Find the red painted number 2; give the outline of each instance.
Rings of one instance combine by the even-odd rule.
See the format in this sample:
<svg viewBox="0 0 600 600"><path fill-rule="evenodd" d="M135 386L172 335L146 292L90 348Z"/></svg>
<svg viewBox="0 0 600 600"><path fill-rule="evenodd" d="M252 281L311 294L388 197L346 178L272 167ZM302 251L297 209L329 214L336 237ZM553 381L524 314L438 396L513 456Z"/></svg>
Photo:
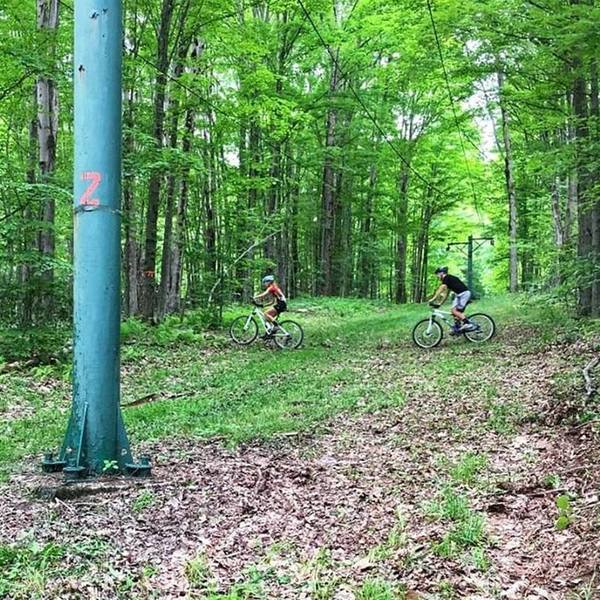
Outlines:
<svg viewBox="0 0 600 600"><path fill-rule="evenodd" d="M91 182L83 194L80 199L80 205L84 205L99 206L99 200L93 197L93 195L101 183L102 177L99 172L83 172L81 176L82 180Z"/></svg>

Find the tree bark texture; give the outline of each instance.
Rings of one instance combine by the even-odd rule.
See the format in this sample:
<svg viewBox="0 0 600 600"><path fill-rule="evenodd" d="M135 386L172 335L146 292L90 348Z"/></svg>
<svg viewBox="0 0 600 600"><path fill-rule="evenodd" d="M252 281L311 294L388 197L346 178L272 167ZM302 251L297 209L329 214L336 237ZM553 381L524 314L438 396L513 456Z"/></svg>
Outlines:
<svg viewBox="0 0 600 600"><path fill-rule="evenodd" d="M408 213L408 194L410 177L410 173L407 165L403 165L399 178L398 189L398 198L395 207L395 221L396 237L394 263L394 301L401 304L406 303L407 299L406 270L407 262L408 236L408 225L407 221Z"/></svg>
<svg viewBox="0 0 600 600"><path fill-rule="evenodd" d="M37 128L39 159L40 181L44 184L50 184L56 167L56 154L58 123L58 92L56 83L51 75L44 74L39 76L36 83L37 103ZM41 227L38 238L38 248L44 260L41 276L43 281L50 286L54 278L52 263L55 253L55 237L54 233L55 211L55 197L46 189L44 193L44 200L41 213ZM55 39L59 24L59 0L37 0L37 23L38 31L43 35L43 39L49 43L48 54L54 57L56 50L56 43ZM44 294L43 304L50 310L52 294L48 289Z"/></svg>
<svg viewBox="0 0 600 600"><path fill-rule="evenodd" d="M580 279L578 308L581 315L589 316L592 312L592 289L590 273L591 269L592 249L593 209L589 191L590 180L585 149L588 136L588 118L587 83L583 74L580 60L576 58L574 62L575 76L573 86L573 111L575 122L575 144L577 155L576 161L577 169L577 201L578 235L577 254L579 265Z"/></svg>
<svg viewBox="0 0 600 600"><path fill-rule="evenodd" d="M518 289L518 228L517 203L515 187L513 158L512 155L512 143L510 129L510 117L503 99L504 79L504 75L500 70L497 75L502 125L504 157L504 171L508 202L509 214L509 225L508 229L509 239L509 290L515 293Z"/></svg>
<svg viewBox="0 0 600 600"><path fill-rule="evenodd" d="M325 158L323 167L320 238L319 251L319 272L317 288L317 292L322 295L332 295L334 291L334 269L333 265L335 244L336 222L338 207L337 201L338 177L334 164L337 132L338 110L334 107L330 107L327 112L325 138ZM332 67L329 90L331 99L333 99L339 88L341 75L339 71L339 49L335 49L334 54L335 58L332 62Z"/></svg>
<svg viewBox="0 0 600 600"><path fill-rule="evenodd" d="M141 293L141 313L146 320L155 320L157 308L156 264L157 250L157 230L163 175L163 168L154 168L150 176L147 205ZM163 0L158 35L157 68L156 85L153 110L153 135L156 151L160 153L164 144L164 129L167 74L169 65L169 43L174 4L174 0Z"/></svg>

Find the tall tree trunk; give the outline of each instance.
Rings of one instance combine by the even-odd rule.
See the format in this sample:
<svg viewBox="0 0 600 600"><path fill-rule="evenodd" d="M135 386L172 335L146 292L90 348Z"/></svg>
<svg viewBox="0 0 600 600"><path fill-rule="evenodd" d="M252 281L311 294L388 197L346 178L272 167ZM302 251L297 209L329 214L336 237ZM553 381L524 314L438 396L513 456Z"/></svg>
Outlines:
<svg viewBox="0 0 600 600"><path fill-rule="evenodd" d="M39 75L36 82L38 120L37 125L40 177L42 184L50 184L56 167L56 152L58 125L58 92L56 83L52 77L45 75ZM55 213L55 199L46 188L44 192L45 198L42 210L41 221L41 228L38 239L39 250L44 260L44 264L41 276L45 286L51 288L54 277L52 263L55 253L55 237L54 233ZM56 38L59 22L59 0L37 0L37 24L38 30L49 41L48 52L54 59L56 51ZM43 294L43 304L46 311L51 310L53 295L51 289L46 289Z"/></svg>
<svg viewBox="0 0 600 600"><path fill-rule="evenodd" d="M218 276L217 267L217 220L215 202L215 198L217 186L217 161L215 156L216 152L214 136L214 122L212 112L207 115L209 128L205 133L205 145L204 152L206 172L202 195L203 201L204 227L204 244L205 258L204 262L205 278L207 291L211 289Z"/></svg>
<svg viewBox="0 0 600 600"><path fill-rule="evenodd" d="M424 283L426 282L429 229L433 211L431 201L432 190L428 188L421 212L421 216L417 235L415 241L415 259L412 286L413 290L412 296L414 302L421 302L426 294Z"/></svg>
<svg viewBox="0 0 600 600"><path fill-rule="evenodd" d="M248 137L247 157L248 161L247 173L249 186L247 196L247 213L250 217L250 222L245 231L243 238L245 241L241 252L245 252L247 248L252 247L253 240L255 232L254 218L255 212L258 206L259 193L258 184L258 178L260 174L260 166L261 156L260 151L261 133L258 124L254 118L250 122ZM244 300L251 298L254 290L253 279L254 272L250 266L254 260L255 254L255 250L253 247L247 254L244 261L247 265L244 273L243 296Z"/></svg>
<svg viewBox="0 0 600 600"><path fill-rule="evenodd" d="M167 283L166 302L166 311L171 313L182 309L184 305L181 298L181 291L183 275L183 261L186 236L187 215L190 169L189 163L195 126L195 109L189 105L185 113L184 128L182 143L182 151L186 160L181 175L181 183L179 197L177 204L175 231L173 238L171 254L171 264L169 269L170 277ZM191 59L198 60L202 55L205 45L199 38L195 38L190 44L188 54ZM190 69L192 73L197 73L197 66Z"/></svg>
<svg viewBox="0 0 600 600"><path fill-rule="evenodd" d="M563 280L563 258L565 247L566 235L566 209L564 212L562 207L560 190L561 182L560 176L556 174L553 179L551 186L551 203L553 220L554 238L557 250L556 261L556 267L553 279L554 285L561 285Z"/></svg>
<svg viewBox="0 0 600 600"><path fill-rule="evenodd" d="M123 175L123 218L125 238L124 254L125 298L125 311L128 316L138 315L139 310L139 299L138 295L139 277L139 248L137 236L137 218L134 189L135 173L132 162L135 149L133 133L134 121L134 90L130 89L127 95L127 103L124 121L125 128L124 147L124 161L127 166Z"/></svg>
<svg viewBox="0 0 600 600"><path fill-rule="evenodd" d="M595 317L600 316L600 268L599 264L600 258L600 200L597 189L600 178L596 167L590 174L590 188L593 195L591 214L591 262L590 269L592 278L591 287L591 315ZM593 59L591 64L590 73L590 143L592 148L597 148L600 140L600 107L597 59Z"/></svg>
<svg viewBox="0 0 600 600"><path fill-rule="evenodd" d="M153 321L156 317L156 300L157 296L156 281L157 229L163 173L163 168L154 168L150 176L146 218L141 297L141 313L147 319ZM155 147L158 153L163 147L166 86L169 63L169 55L168 51L172 17L174 8L174 0L163 0L158 36L157 65L157 71L153 113L153 134Z"/></svg>
<svg viewBox="0 0 600 600"><path fill-rule="evenodd" d="M409 187L410 173L407 166L403 166L400 174L398 188L398 199L395 206L395 221L396 239L394 257L394 293L393 298L396 303L406 303L407 299L406 272L407 261L408 231L407 223L408 209L408 191Z"/></svg>
<svg viewBox="0 0 600 600"><path fill-rule="evenodd" d="M134 158L135 150L134 132L136 95L137 69L137 59L143 36L143 26L139 26L138 0L134 1L132 9L132 28L126 37L131 48L132 60L128 63L133 72L126 74L126 79L131 82L131 86L126 92L126 101L124 113L123 174L123 224L125 241L124 245L123 276L125 284L125 298L124 307L126 315L133 316L139 314L140 260L140 246L138 236L138 215L135 196L136 171Z"/></svg>
<svg viewBox="0 0 600 600"><path fill-rule="evenodd" d="M292 297L298 294L300 287L299 275L300 271L299 240L298 230L299 226L298 222L299 210L299 184L297 170L291 158L286 165L288 185L290 188L289 196L290 208L290 222L288 223L289 241L289 266L288 291ZM291 155L291 148L288 154Z"/></svg>
<svg viewBox="0 0 600 600"><path fill-rule="evenodd" d="M163 241L161 261L161 275L159 291L158 312L161 321L168 312L168 299L172 276L171 269L172 263L173 221L175 209L175 196L177 191L179 176L177 172L170 170L167 178ZM176 151L178 144L179 112L179 102L175 97L171 102L171 117L169 139L169 147ZM183 64L180 59L176 65L174 75L175 80L180 77L183 71Z"/></svg>
<svg viewBox="0 0 600 600"><path fill-rule="evenodd" d="M366 197L364 213L361 225L361 242L358 261L359 295L364 298L372 297L373 291L373 282L374 274L376 270L374 262L375 256L375 240L373 235L374 223L374 201L377 185L378 171L374 161L369 168L369 183Z"/></svg>
<svg viewBox="0 0 600 600"><path fill-rule="evenodd" d="M431 223L432 213L430 213L430 217L426 224L425 231L425 235L423 243L422 264L421 268L420 289L420 293L416 302L423 302L427 296L428 263L429 245L429 231Z"/></svg>
<svg viewBox="0 0 600 600"><path fill-rule="evenodd" d="M281 141L277 140L271 146L270 188L266 198L266 206L265 217L267 222L271 222L276 216L277 212L280 207L282 191L281 177L282 146ZM264 245L264 257L274 265L280 283L285 289L285 284L280 262L282 258L281 252L282 242L282 237L281 233L277 233L276 235L268 238ZM277 62L277 76L275 84L275 94L278 98L282 96L285 58L285 49L283 44L278 53ZM279 228L277 222L270 227L272 228Z"/></svg>
<svg viewBox="0 0 600 600"><path fill-rule="evenodd" d="M267 223L271 223L269 230L278 227L278 223L273 223L273 220L276 216L280 199L281 187L281 142L275 142L272 146L272 153L270 173L270 177L271 181L269 190L266 196L265 218ZM265 258L273 264L280 280L281 276L279 269L278 261L281 256L278 252L281 242L279 233L275 236L270 237L265 241L264 248L264 252Z"/></svg>
<svg viewBox="0 0 600 600"><path fill-rule="evenodd" d="M33 194L31 189L28 193L28 201L23 211L22 217L25 225L23 233L22 247L23 253L26 257L19 270L19 282L23 290L23 301L21 309L20 322L22 327L29 327L33 324L34 310L34 292L32 282L34 275L34 268L29 257L36 247L35 233L31 229L31 224L34 219L31 210L31 198ZM29 133L28 164L26 178L28 184L32 186L36 183L38 144L38 120L37 115L30 120ZM33 106L37 106L37 89L33 89Z"/></svg>
<svg viewBox="0 0 600 600"><path fill-rule="evenodd" d="M235 225L235 239L236 249L234 253L237 257L241 255L247 247L245 241L248 234L248 218L247 195L243 196L242 190L245 190L248 180L249 167L248 160L248 129L246 119L241 119L239 130L238 151L239 162L238 173L240 184L240 197L239 206L234 223ZM238 297L245 300L247 269L244 259L234 265L234 278Z"/></svg>
<svg viewBox="0 0 600 600"><path fill-rule="evenodd" d="M338 179L334 164L334 149L337 143L336 134L338 115L337 108L329 108L326 120L325 147L325 157L323 169L321 214L319 270L317 293L324 295L332 295L334 287L334 280L333 264L335 241L335 227L336 223ZM339 49L335 49L335 58L332 62L332 70L329 89L332 100L339 89L341 76L339 69Z"/></svg>
<svg viewBox="0 0 600 600"><path fill-rule="evenodd" d="M185 166L182 173L180 193L177 208L176 223L171 256L170 279L168 283L166 308L168 312L173 312L181 308L181 287L183 264L183 254L185 239L187 206L189 193L189 166ZM191 144L194 132L194 126L195 116L192 107L186 111L182 149L185 157L189 156L191 149Z"/></svg>
<svg viewBox="0 0 600 600"><path fill-rule="evenodd" d="M173 221L176 209L176 197L181 177L181 171L171 169L167 177L166 203L165 210L163 242L161 261L161 274L158 307L160 319L178 309L178 295L180 275L177 271L180 267L180 256L177 239L178 232L173 233ZM180 39L185 28L185 21L190 5L189 0L183 6L179 15L179 48L173 75L173 79L176 83L184 71L184 63L187 56L197 58L202 50L202 46L197 39L192 41ZM179 135L180 101L177 94L173 93L171 97L170 106L171 115L169 139L169 146L173 151L177 150ZM184 135L189 138L191 134L187 121ZM189 140L184 139L184 153L189 150ZM189 176L189 168L184 176Z"/></svg>
<svg viewBox="0 0 600 600"><path fill-rule="evenodd" d="M509 210L509 290L515 293L518 289L518 239L517 202L516 198L513 161L512 154L512 145L510 131L510 120L506 105L503 99L504 81L504 74L499 70L497 75L502 126L504 153L504 170Z"/></svg>
<svg viewBox="0 0 600 600"><path fill-rule="evenodd" d="M352 176L349 174L343 177L339 187L338 208L339 216L336 237L336 243L334 265L335 269L334 286L334 294L344 297L351 293L354 281L353 264L353 238L352 234L353 220L353 216L351 196L352 184Z"/></svg>
<svg viewBox="0 0 600 600"><path fill-rule="evenodd" d="M576 58L573 62L575 73L573 85L573 110L575 122L575 143L577 154L577 195L578 235L577 254L580 266L580 276L578 310L581 315L590 315L592 311L592 287L589 275L591 267L592 251L592 205L589 192L589 177L587 161L588 128L587 123L588 115L587 92L587 85L582 70L581 61Z"/></svg>
<svg viewBox="0 0 600 600"><path fill-rule="evenodd" d="M565 245L573 245L574 222L577 212L578 198L577 170L573 169L569 174L567 180L567 205L565 211L565 223L564 227Z"/></svg>
<svg viewBox="0 0 600 600"><path fill-rule="evenodd" d="M563 218L563 212L561 208L560 189L560 176L556 174L552 181L551 190L551 200L553 219L553 223L555 243L560 253L565 243L565 236Z"/></svg>

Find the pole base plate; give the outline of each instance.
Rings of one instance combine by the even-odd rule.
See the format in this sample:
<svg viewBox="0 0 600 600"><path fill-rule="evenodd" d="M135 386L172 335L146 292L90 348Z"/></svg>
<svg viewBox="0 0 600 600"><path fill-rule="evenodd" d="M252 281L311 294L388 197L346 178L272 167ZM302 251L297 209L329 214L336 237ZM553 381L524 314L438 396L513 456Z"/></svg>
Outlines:
<svg viewBox="0 0 600 600"><path fill-rule="evenodd" d="M133 477L146 478L151 477L151 466L150 462L149 457L145 456L141 456L139 463L126 463L125 466L126 474Z"/></svg>

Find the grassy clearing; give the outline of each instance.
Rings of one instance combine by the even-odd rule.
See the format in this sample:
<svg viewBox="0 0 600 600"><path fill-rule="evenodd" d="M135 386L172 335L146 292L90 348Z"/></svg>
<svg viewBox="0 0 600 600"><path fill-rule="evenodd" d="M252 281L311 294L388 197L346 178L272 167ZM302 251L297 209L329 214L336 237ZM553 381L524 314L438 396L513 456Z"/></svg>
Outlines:
<svg viewBox="0 0 600 600"><path fill-rule="evenodd" d="M402 374L423 373L441 393L468 394L472 384L469 373L491 364L499 341L470 347L467 361L464 354L466 341L445 339L440 348L428 354L412 347L409 334L414 323L428 312L424 306L401 306L347 299L297 300L291 315L303 324L307 333L304 347L292 353L268 349L260 342L248 348L232 348L224 331L204 331L201 317L192 313L182 320L173 318L158 327L148 327L135 320L123 323L123 404L152 394L161 399L124 411L128 431L134 443L178 436L205 438L219 436L232 445L251 439L268 439L280 433L315 429L334 414L347 410L376 410L383 407L402 406L405 397L403 379L394 381L368 366L372 358L391 354L402 360ZM28 372L0 375L0 408L5 416L0 427L0 476L4 478L26 456L37 455L60 444L70 406L70 364L39 367ZM495 315L500 330L510 322L520 321L536 328L536 335L524 338L524 346L533 350L557 336L553 323L559 312L506 298L477 303L476 308ZM494 387L490 384L488 391L490 407L488 427L499 432L509 432L513 426L514 406L494 403ZM226 324L247 308L242 307L225 313ZM561 336L570 336L571 322L562 320ZM447 380L455 375L451 387Z"/></svg>
<svg viewBox="0 0 600 600"><path fill-rule="evenodd" d="M337 412L361 404L366 408L401 402L401 397L394 388L378 395L366 387L356 368L385 333L396 339L409 328L414 309L390 309L386 306L355 301L316 302L297 303L301 311L294 315L307 328L307 343L300 351L286 353L268 349L260 342L249 348L231 348L225 331L205 332L192 314L181 322L177 318L153 329L133 320L123 324L123 404L152 393L178 397L124 410L129 433L134 441L154 440L172 436L224 437L232 444L252 438L267 439L277 433L308 428ZM58 446L64 431L70 404L70 364L40 367L27 372L0 375L1 407L6 416L0 427L0 469L4 477L24 457ZM231 312L225 316L228 321L237 313ZM348 347L354 348L351 355L345 353Z"/></svg>
<svg viewBox="0 0 600 600"><path fill-rule="evenodd" d="M357 600L403 600L407 597L405 585L379 577L366 577L361 583L352 583L341 575L346 565L340 564L332 558L330 550L321 547L310 559L300 562L296 556L285 557L288 548L274 549L263 561L248 567L236 583L227 588L220 586L218 578L212 573L209 560L203 555L199 555L189 560L185 566L185 575L193 597L199 597L205 600L266 600L274 597L268 591L272 583L292 585L299 597L306 597L315 600L334 600L342 590Z"/></svg>

